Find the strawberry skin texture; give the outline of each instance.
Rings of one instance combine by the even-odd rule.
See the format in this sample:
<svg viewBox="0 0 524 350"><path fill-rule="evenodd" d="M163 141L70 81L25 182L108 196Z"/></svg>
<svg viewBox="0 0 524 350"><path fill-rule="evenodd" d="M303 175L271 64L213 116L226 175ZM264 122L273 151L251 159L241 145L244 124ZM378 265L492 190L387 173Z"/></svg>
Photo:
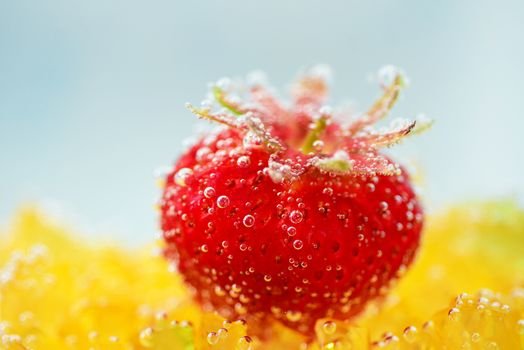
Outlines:
<svg viewBox="0 0 524 350"><path fill-rule="evenodd" d="M423 224L423 212L406 171L391 175L334 174L311 167L293 182L276 182L268 175L267 166L271 153L263 148L245 148L242 133L234 129L224 129L202 139L179 158L172 172L168 175L160 204L166 258L175 263L188 284L193 287L196 298L205 309L214 310L229 318L277 319L292 328L304 333L312 331L316 320L323 317L348 319L362 311L368 301L384 294L390 285L412 261L418 247ZM308 156L289 149L286 157L305 163ZM193 171L177 182L181 170L188 168ZM286 131L275 129L277 134Z"/></svg>

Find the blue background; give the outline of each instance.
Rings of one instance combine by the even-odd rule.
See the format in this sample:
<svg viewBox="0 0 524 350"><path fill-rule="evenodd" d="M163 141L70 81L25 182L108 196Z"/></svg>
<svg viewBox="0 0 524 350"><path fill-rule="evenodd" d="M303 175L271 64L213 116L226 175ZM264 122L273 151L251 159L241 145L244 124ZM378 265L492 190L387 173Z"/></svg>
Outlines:
<svg viewBox="0 0 524 350"><path fill-rule="evenodd" d="M124 240L132 244L151 241L157 232L154 204L159 195L153 174L156 168L171 164L183 147L182 140L193 133L197 122L184 107L185 101L199 102L205 95L207 82L225 76L242 76L254 69L264 69L275 86L284 88L300 67L316 63L329 63L335 71L333 105L350 96L362 111L380 94L377 87L367 77L385 64L400 65L408 74L412 83L392 115L411 118L422 111L438 121L431 133L409 140L393 152L401 160L417 164L424 172L423 194L430 211L446 204L473 198L513 196L521 201L524 193L523 85L524 81L524 1L433 1L405 0L329 1L300 0L230 1L58 1L1 0L0 5L0 223L5 227L18 206L35 202L79 228L85 234Z"/></svg>

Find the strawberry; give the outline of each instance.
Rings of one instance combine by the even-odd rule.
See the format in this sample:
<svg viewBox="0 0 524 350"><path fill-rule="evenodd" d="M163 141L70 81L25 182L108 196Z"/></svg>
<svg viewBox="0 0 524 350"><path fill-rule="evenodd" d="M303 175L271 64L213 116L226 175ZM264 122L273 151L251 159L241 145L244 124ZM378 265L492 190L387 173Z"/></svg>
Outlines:
<svg viewBox="0 0 524 350"><path fill-rule="evenodd" d="M381 152L381 148L393 145L406 135L422 131L429 124L397 121L390 127L376 132L371 126L385 116L396 101L403 83L402 73L394 70L381 98L365 114L349 117L326 106L327 82L320 69L314 68L303 74L293 88L291 106L285 106L275 99L264 85L256 83L236 94L223 82L212 86L212 101L206 101L203 108L187 107L197 116L221 124L221 128L203 136L179 158L166 180L161 201L161 226L165 243L165 256L176 265L204 309L217 311L227 318L241 317L261 320L276 319L303 333L311 332L316 320L323 317L347 319L360 313L368 301L384 294L391 282L403 272L412 260L417 249L423 224L423 211L406 171ZM247 102L240 98L243 93L248 95Z"/></svg>

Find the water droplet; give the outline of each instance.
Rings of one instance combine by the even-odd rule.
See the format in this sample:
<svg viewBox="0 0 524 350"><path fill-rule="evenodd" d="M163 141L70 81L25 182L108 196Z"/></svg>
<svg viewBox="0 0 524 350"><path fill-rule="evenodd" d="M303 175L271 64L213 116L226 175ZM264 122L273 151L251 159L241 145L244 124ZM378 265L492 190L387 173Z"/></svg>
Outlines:
<svg viewBox="0 0 524 350"><path fill-rule="evenodd" d="M221 208L226 208L230 203L230 201L228 197L224 195L218 197L216 202L218 207Z"/></svg>
<svg viewBox="0 0 524 350"><path fill-rule="evenodd" d="M293 247L297 250L299 250L303 248L303 242L300 240L295 240L293 243Z"/></svg>
<svg viewBox="0 0 524 350"><path fill-rule="evenodd" d="M239 157L237 160L237 165L242 168L245 168L249 166L250 164L250 160L249 156L244 156L246 155Z"/></svg>
<svg viewBox="0 0 524 350"><path fill-rule="evenodd" d="M216 192L214 188L212 187L206 187L204 190L204 196L207 198L211 198L215 196L216 194Z"/></svg>
<svg viewBox="0 0 524 350"><path fill-rule="evenodd" d="M298 210L295 210L290 213L289 217L292 223L296 224L300 223L303 219L303 214L302 212Z"/></svg>
<svg viewBox="0 0 524 350"><path fill-rule="evenodd" d="M216 345L218 342L220 338L218 334L215 332L209 332L207 336L207 342L211 345Z"/></svg>
<svg viewBox="0 0 524 350"><path fill-rule="evenodd" d="M249 215L244 216L243 221L244 226L247 227L252 227L254 225L255 221L255 217L253 215L247 214Z"/></svg>
<svg viewBox="0 0 524 350"><path fill-rule="evenodd" d="M186 182L187 178L191 176L193 174L193 170L189 168L180 168L176 173L174 177L175 183L181 186L186 186Z"/></svg>
<svg viewBox="0 0 524 350"><path fill-rule="evenodd" d="M335 322L331 321L325 321L323 325L323 329L324 333L329 334L329 335L334 333L336 330L337 326Z"/></svg>
<svg viewBox="0 0 524 350"><path fill-rule="evenodd" d="M287 228L287 234L291 237L295 236L297 232L296 228L292 226L291 226Z"/></svg>
<svg viewBox="0 0 524 350"><path fill-rule="evenodd" d="M375 185L371 183L368 183L366 186L367 190L370 192L374 192L375 190Z"/></svg>

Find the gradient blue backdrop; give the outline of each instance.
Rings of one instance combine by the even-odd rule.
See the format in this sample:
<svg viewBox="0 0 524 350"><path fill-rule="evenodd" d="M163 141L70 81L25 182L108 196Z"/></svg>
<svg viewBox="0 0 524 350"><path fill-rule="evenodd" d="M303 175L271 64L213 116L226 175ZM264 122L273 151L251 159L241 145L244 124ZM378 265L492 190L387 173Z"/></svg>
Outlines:
<svg viewBox="0 0 524 350"><path fill-rule="evenodd" d="M152 173L160 166L170 164L182 149L182 140L193 132L196 121L183 107L185 101L200 102L206 91L206 83L225 75L240 76L254 69L264 69L277 87L284 87L300 67L319 62L331 64L335 72L334 102L347 96L357 101L362 110L379 94L378 88L368 82L369 74L389 62L404 67L413 83L392 115L408 117L424 112L438 121L432 132L407 142L394 152L399 158L417 163L425 172L424 197L430 208L465 199L507 195L523 198L523 127L524 1L431 1L409 0L326 1L303 0L227 1L89 1L53 0L47 1L1 0L0 13L0 223L5 226L16 207L26 202L38 202L51 210L64 212L67 219L87 234L126 239L134 244L151 240L156 231L156 214L153 207L159 193Z"/></svg>

